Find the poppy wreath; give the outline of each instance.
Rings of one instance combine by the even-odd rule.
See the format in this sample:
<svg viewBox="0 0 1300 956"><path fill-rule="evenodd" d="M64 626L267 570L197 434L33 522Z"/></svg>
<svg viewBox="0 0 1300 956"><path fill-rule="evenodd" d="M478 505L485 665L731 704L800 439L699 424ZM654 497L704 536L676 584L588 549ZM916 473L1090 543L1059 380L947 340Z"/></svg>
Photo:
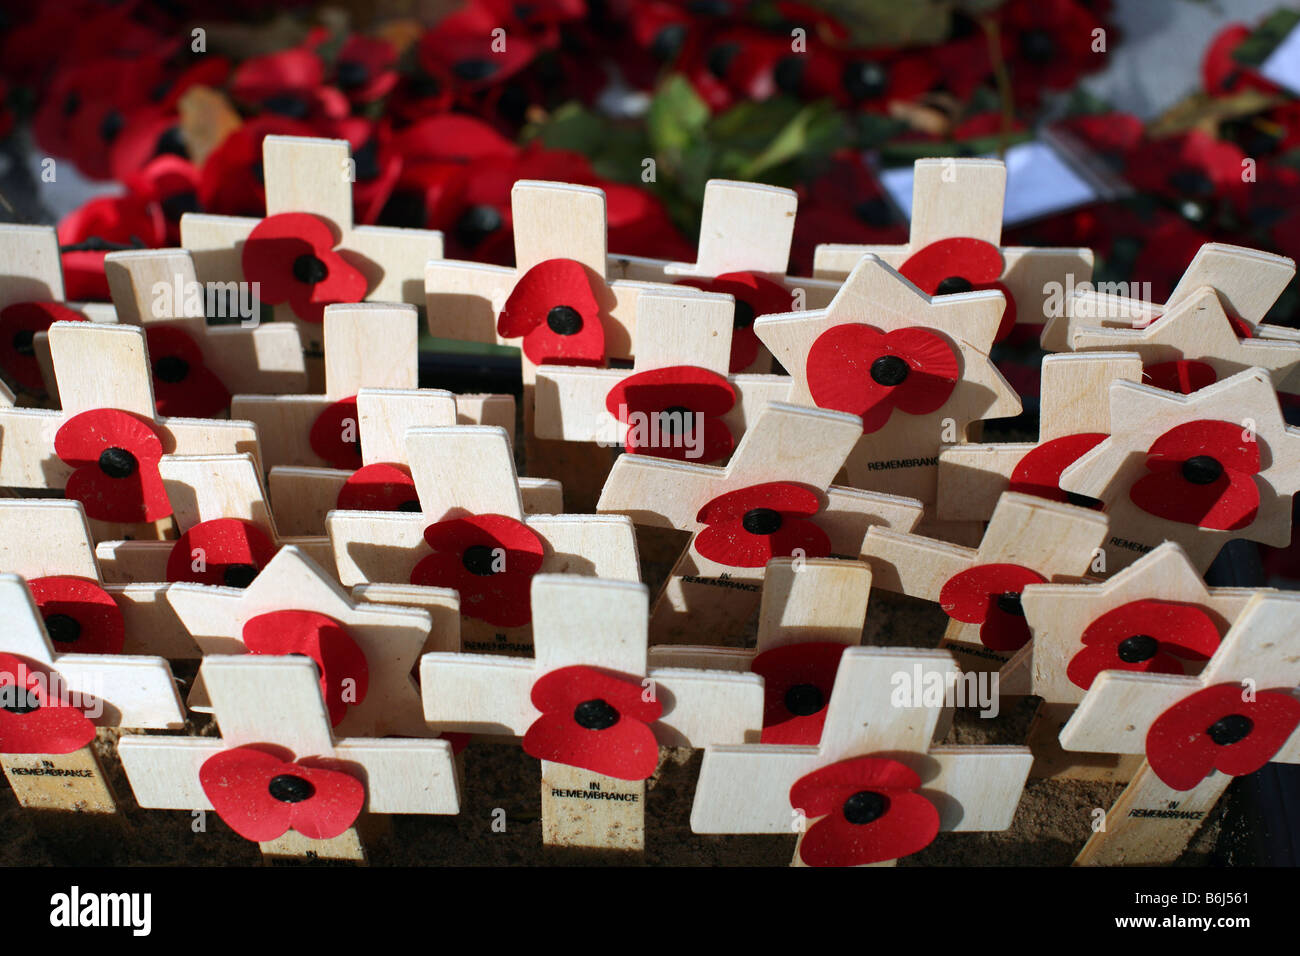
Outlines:
<svg viewBox="0 0 1300 956"><path fill-rule="evenodd" d="M895 409L912 416L935 412L948 401L960 377L960 364L956 351L945 338L931 330L909 327L885 333L865 324L847 323L827 329L814 341L806 359L806 376L811 397L818 407L847 412L861 416L865 435L877 431L887 423Z"/></svg>
<svg viewBox="0 0 1300 956"><path fill-rule="evenodd" d="M1014 651L1027 644L1031 637L1021 602L1021 591L1029 584L1043 583L1047 580L1036 571L1019 565L1004 563L976 565L951 577L941 588L939 600L940 606L952 619L966 623L981 623L980 638L985 647L995 651Z"/></svg>
<svg viewBox="0 0 1300 956"><path fill-rule="evenodd" d="M123 614L114 599L97 582L81 577L56 575L29 579L27 585L44 623L46 631L57 653L120 654L124 646L125 628Z"/></svg>
<svg viewBox="0 0 1300 956"><path fill-rule="evenodd" d="M1183 791L1192 789L1214 770L1233 776L1252 773L1267 764L1285 744L1300 722L1300 701L1283 690L1260 690L1248 701L1241 684L1229 682L1203 689L1167 709L1153 723L1148 731L1145 744L1147 761L1160 780L1175 790Z"/></svg>
<svg viewBox="0 0 1300 956"><path fill-rule="evenodd" d="M729 372L734 373L742 371L752 365L758 357L760 342L753 328L755 319L764 315L791 312L794 308L791 292L780 284L753 272L734 272L723 274L711 279L680 279L676 284L689 286L709 292L731 294L735 300Z"/></svg>
<svg viewBox="0 0 1300 956"><path fill-rule="evenodd" d="M1142 384L1180 394L1190 394L1217 381L1217 375L1213 367L1206 363L1194 360L1175 360L1144 366L1142 373Z"/></svg>
<svg viewBox="0 0 1300 956"><path fill-rule="evenodd" d="M362 464L361 448L359 434L359 415L355 395L330 404L316 418L309 431L309 444L313 452L332 467L349 470L359 469Z"/></svg>
<svg viewBox="0 0 1300 956"><path fill-rule="evenodd" d="M71 753L90 743L95 738L95 726L80 709L72 706L50 690L58 685L58 677L14 655L0 653L0 754L60 754Z"/></svg>
<svg viewBox="0 0 1300 956"><path fill-rule="evenodd" d="M1150 599L1130 602L1105 613L1089 624L1081 636L1083 647L1069 662L1066 673L1071 683L1088 690L1099 673L1105 670L1119 670L1180 675L1186 672L1185 663L1206 661L1220 644L1219 630L1206 611L1195 605Z"/></svg>
<svg viewBox="0 0 1300 956"><path fill-rule="evenodd" d="M163 451L162 441L151 424L129 413L115 409L96 409L76 415L62 423L55 436L55 452L62 461L74 468L65 485L65 496L81 502L88 517L99 520L130 523L155 521L170 514L171 508L158 468Z"/></svg>
<svg viewBox="0 0 1300 956"><path fill-rule="evenodd" d="M306 610L283 610L257 615L244 622L242 640L249 653L275 655L299 654L312 658L320 671L320 686L332 726L337 726L346 715L348 707L363 703L368 690L369 668L365 655L341 623L325 615Z"/></svg>
<svg viewBox="0 0 1300 956"><path fill-rule="evenodd" d="M1158 437L1147 451L1146 467L1149 473L1137 480L1129 490L1129 499L1145 512L1154 516L1213 530L1229 531L1244 528L1254 522L1261 497L1254 477L1260 470L1259 440L1244 431L1238 422L1198 420L1179 425Z"/></svg>
<svg viewBox="0 0 1300 956"><path fill-rule="evenodd" d="M361 467L351 474L340 489L335 506L342 510L420 512L420 506L414 481L406 466L385 463L377 463Z"/></svg>
<svg viewBox="0 0 1300 956"><path fill-rule="evenodd" d="M765 699L761 743L796 745L817 745L820 740L838 667L846 645L833 642L806 642L779 647L756 655L750 669L764 678Z"/></svg>
<svg viewBox="0 0 1300 956"><path fill-rule="evenodd" d="M789 797L792 808L802 811L807 818L819 818L804 834L798 850L802 862L810 866L855 866L897 859L918 852L935 840L940 824L938 811L930 801L916 792L922 784L918 773L898 761L881 757L863 756L840 761L807 774L792 785Z"/></svg>
<svg viewBox="0 0 1300 956"><path fill-rule="evenodd" d="M821 499L817 492L794 483L770 482L732 491L712 499L701 508L696 517L697 521L706 525L695 538L694 545L697 552L711 561L734 567L759 568L775 557L789 557L800 549L805 557L825 557L831 554L830 540L825 531L808 519L821 509Z"/></svg>
<svg viewBox="0 0 1300 956"><path fill-rule="evenodd" d="M529 699L541 715L528 727L522 742L524 751L532 757L592 771L622 780L644 780L653 774L658 764L658 742L649 724L661 718L663 705L655 699L645 700L641 681L621 678L591 667L575 665L548 672L534 683Z"/></svg>
<svg viewBox="0 0 1300 956"><path fill-rule="evenodd" d="M1101 510L1102 503L1096 499L1063 490L1059 485L1061 472L1109 436L1102 433L1080 433L1042 442L1023 456L1012 471L1008 491L1033 495L1040 498Z"/></svg>
<svg viewBox="0 0 1300 956"><path fill-rule="evenodd" d="M207 368L201 349L191 336L179 328L164 326L150 326L145 333L151 365L156 410L159 415L201 418L210 418L230 407L231 394L214 372Z"/></svg>
<svg viewBox="0 0 1300 956"><path fill-rule="evenodd" d="M531 621L530 587L532 578L541 568L545 549L541 538L522 522L504 515L487 514L444 520L425 528L424 538L434 553L421 560L412 571L410 584L452 588L460 593L461 614L498 627L523 626Z"/></svg>
<svg viewBox="0 0 1300 956"><path fill-rule="evenodd" d="M606 396L606 409L622 423L630 425L625 440L625 451L680 461L712 462L729 456L734 447L734 438L720 417L735 405L735 390L724 377L702 368L687 366L675 366L636 373L621 380ZM702 416L700 435L693 435L697 414Z"/></svg>
<svg viewBox="0 0 1300 956"><path fill-rule="evenodd" d="M244 276L249 282L259 282L262 300L271 304L288 303L296 316L303 321L318 324L323 322L325 307L330 304L356 302L364 299L368 286L365 276L334 249L337 241L327 220L308 213L284 213L265 218L252 230L244 244L241 259Z"/></svg>
<svg viewBox="0 0 1300 956"><path fill-rule="evenodd" d="M1002 292L1006 300L1006 306L993 342L1000 342L1009 336L1015 325L1017 313L1015 299L1007 287L1000 281L1004 267L1003 257L998 247L983 240L964 237L936 240L914 253L898 269L901 274L928 295L945 295L984 290L996 290Z"/></svg>
<svg viewBox="0 0 1300 956"><path fill-rule="evenodd" d="M269 748L255 745L226 749L205 760L198 773L202 789L220 818L244 839L261 842L277 839L291 829L310 839L332 839L347 831L359 816L365 801L365 788L360 780L348 773L307 762L313 757L295 761L284 760Z"/></svg>
<svg viewBox="0 0 1300 956"><path fill-rule="evenodd" d="M183 534L173 545L166 566L166 581L171 582L187 582L245 589L278 551L276 544L256 525L249 521L233 518L218 518L196 524Z"/></svg>
<svg viewBox="0 0 1300 956"><path fill-rule="evenodd" d="M582 366L602 366L605 361L605 339L597 297L585 266L575 260L559 258L539 262L518 278L499 315L497 325L498 334L507 338L522 338L522 351L535 366L549 363Z"/></svg>
<svg viewBox="0 0 1300 956"><path fill-rule="evenodd" d="M85 321L85 316L60 303L52 302L22 302L9 305L0 311L0 369L10 381L30 392L40 394L45 393L45 385L34 349L35 333L46 331L54 321Z"/></svg>

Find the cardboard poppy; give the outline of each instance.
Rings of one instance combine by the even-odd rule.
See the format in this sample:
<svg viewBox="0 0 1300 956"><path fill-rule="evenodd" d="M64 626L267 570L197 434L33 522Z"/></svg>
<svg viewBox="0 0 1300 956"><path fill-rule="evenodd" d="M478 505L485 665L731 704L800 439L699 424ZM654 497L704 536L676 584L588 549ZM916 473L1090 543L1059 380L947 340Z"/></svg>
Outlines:
<svg viewBox="0 0 1300 956"><path fill-rule="evenodd" d="M352 396L335 402L328 406L317 416L309 431L309 443L312 451L332 467L350 470L360 468L362 459L361 454L356 397Z"/></svg>
<svg viewBox="0 0 1300 956"><path fill-rule="evenodd" d="M817 406L861 415L866 435L883 428L895 409L910 415L925 415L940 409L949 399L960 377L960 364L956 351L943 336L927 329L908 327L885 333L865 324L847 323L827 329L812 344L806 362L806 376L810 393Z"/></svg>
<svg viewBox="0 0 1300 956"><path fill-rule="evenodd" d="M71 705L52 689L59 687L59 676L14 655L0 652L0 754L58 754L71 753L90 743L95 738L95 726L82 711Z"/></svg>
<svg viewBox="0 0 1300 956"><path fill-rule="evenodd" d="M201 418L211 418L230 407L231 394L214 372L207 368L202 352L193 338L181 329L167 326L150 326L146 331L147 346L151 365L156 408L159 415Z"/></svg>
<svg viewBox="0 0 1300 956"><path fill-rule="evenodd" d="M244 622L242 640L249 653L275 655L303 654L315 661L320 673L320 688L333 726L341 723L349 707L363 702L369 689L369 667L365 655L342 624L326 615L304 610L281 610L257 615Z"/></svg>
<svg viewBox="0 0 1300 956"><path fill-rule="evenodd" d="M724 377L702 368L687 366L676 366L649 370L628 376L615 385L606 396L606 407L610 414L629 426L625 442L625 451L681 461L711 462L728 456L734 448L734 440L726 425L719 417L731 409L735 402L735 390Z"/></svg>
<svg viewBox="0 0 1300 956"><path fill-rule="evenodd" d="M99 520L129 523L155 521L170 514L171 508L157 467L163 452L162 442L152 425L129 413L115 409L95 409L74 416L63 423L55 435L55 452L62 461L74 467L65 484L65 496L81 502L88 516Z"/></svg>
<svg viewBox="0 0 1300 956"><path fill-rule="evenodd" d="M1246 527L1255 519L1260 499L1254 477L1260 470L1259 442L1238 423L1212 420L1197 420L1179 425L1158 437L1148 450L1146 464L1149 473L1136 481L1129 490L1130 500L1147 513L1170 520L1215 530L1236 530Z"/></svg>
<svg viewBox="0 0 1300 956"><path fill-rule="evenodd" d="M794 309L791 292L778 283L752 272L731 272L709 279L680 279L676 284L689 286L710 292L731 294L735 301L729 371L733 373L743 371L755 362L759 353L760 342L753 328L755 319L761 315L786 313Z"/></svg>
<svg viewBox="0 0 1300 956"><path fill-rule="evenodd" d="M233 518L219 518L195 524L175 542L169 555L166 568L166 581L171 582L187 582L239 588L247 587L277 552L277 546L261 528L249 521Z"/></svg>
<svg viewBox="0 0 1300 956"><path fill-rule="evenodd" d="M1203 362L1192 360L1175 360L1144 366L1142 373L1142 384L1181 394L1190 394L1217 381L1217 375L1213 367Z"/></svg>
<svg viewBox="0 0 1300 956"><path fill-rule="evenodd" d="M1037 103L1045 90L1062 90L1072 87L1082 74L1102 68L1106 57L1093 48L1095 31L1103 25L1090 8L1099 5L1068 0L1035 0L1007 5L999 13L1003 55L1013 82L1013 92L1018 105L1027 106Z"/></svg>
<svg viewBox="0 0 1300 956"><path fill-rule="evenodd" d="M1151 725L1146 738L1146 756L1149 764L1161 781L1175 790L1183 791L1193 789L1214 769L1234 777L1252 773L1267 764L1282 747L1300 723L1300 701L1283 690L1257 690L1252 701L1244 699L1243 686L1238 683L1223 683L1203 689L1167 709Z"/></svg>
<svg viewBox="0 0 1300 956"><path fill-rule="evenodd" d="M1003 293L1007 304L993 341L1001 341L1009 335L1016 322L1016 303L1009 289L999 281L1004 267L1002 255L998 247L982 240L964 237L954 237L933 242L912 254L898 269L901 274L928 295L945 295L981 290L996 290Z"/></svg>
<svg viewBox="0 0 1300 956"><path fill-rule="evenodd" d="M922 785L919 774L897 761L881 757L863 756L840 761L807 774L792 785L789 797L792 808L802 811L808 819L821 818L806 830L799 846L800 861L810 866L855 866L897 859L917 852L932 843L939 830L939 813L932 803L915 791Z"/></svg>
<svg viewBox="0 0 1300 956"><path fill-rule="evenodd" d="M365 465L349 476L340 490L335 506L342 510L419 512L420 507L414 482L406 466L383 463Z"/></svg>
<svg viewBox="0 0 1300 956"><path fill-rule="evenodd" d="M198 773L202 789L220 818L244 839L260 842L275 840L291 828L309 839L331 839L344 833L355 822L365 804L365 789L361 781L349 773L307 763L309 757L295 762L283 759L268 748L252 745L224 750L205 760Z"/></svg>
<svg viewBox="0 0 1300 956"><path fill-rule="evenodd" d="M1010 478L1009 491L1029 494L1045 499L1098 509L1102 506L1099 501L1062 490L1058 484L1063 471L1108 436L1103 433L1080 433L1042 442L1022 457L1013 470Z"/></svg>
<svg viewBox="0 0 1300 956"><path fill-rule="evenodd" d="M27 583L54 648L58 653L113 654L121 653L124 644L125 628L123 614L115 601L97 582L82 577L55 575L29 579Z"/></svg>
<svg viewBox="0 0 1300 956"><path fill-rule="evenodd" d="M1220 643L1219 630L1205 610L1195 605L1151 599L1130 602L1103 614L1088 625L1081 637L1083 648L1069 661L1066 676L1077 686L1087 690L1101 671L1112 670L1173 674L1185 674L1184 662L1208 660Z"/></svg>
<svg viewBox="0 0 1300 956"><path fill-rule="evenodd" d="M334 65L336 83L352 103L371 103L384 97L396 86L399 76L396 70L397 52L391 43L386 39L358 34L349 35L339 52Z"/></svg>
<svg viewBox="0 0 1300 956"><path fill-rule="evenodd" d="M337 241L328 222L317 216L305 213L284 213L264 218L250 233L243 246L241 261L245 279L261 283L261 300L271 304L288 303L297 317L305 322L322 323L325 306L330 304L356 302L364 299L368 286L365 276L333 249Z"/></svg>
<svg viewBox="0 0 1300 956"><path fill-rule="evenodd" d="M587 770L624 780L644 780L653 774L658 762L658 743L649 724L662 716L662 705L657 699L645 700L641 681L622 678L591 667L571 666L548 672L534 683L529 699L541 714L528 728L522 742L524 751L533 757Z"/></svg>
<svg viewBox="0 0 1300 956"><path fill-rule="evenodd" d="M517 280L499 315L497 326L499 335L509 338L523 337L523 353L535 364L600 365L604 363L605 340L598 303L585 267L579 262L569 259L550 259L533 266Z"/></svg>
<svg viewBox="0 0 1300 956"><path fill-rule="evenodd" d="M714 562L735 567L763 567L772 557L786 557L801 549L804 557L824 557L830 555L830 540L825 531L808 519L820 510L822 500L817 492L794 483L770 482L744 488L718 496L704 505L695 519L706 525L695 538L694 546L701 555Z"/></svg>
<svg viewBox="0 0 1300 956"><path fill-rule="evenodd" d="M233 130L210 152L199 170L198 199L201 209L210 214L239 215L259 218L264 215L266 206L263 161L263 141L267 135L311 136L319 135L311 126L279 116L264 114L247 121Z"/></svg>
<svg viewBox="0 0 1300 956"><path fill-rule="evenodd" d="M939 604L952 619L966 623L981 623L980 638L984 646L996 651L1013 651L1025 645L1032 638L1020 600L1020 593L1027 584L1043 583L1047 580L1036 571L1019 565L1005 563L976 565L951 577L941 588Z"/></svg>
<svg viewBox="0 0 1300 956"><path fill-rule="evenodd" d="M412 571L410 583L451 588L459 591L462 614L499 627L526 625L531 619L530 590L532 577L540 569L545 549L541 538L523 523L505 515L485 514L445 520L426 527L424 538L434 553L421 560Z"/></svg>
<svg viewBox="0 0 1300 956"><path fill-rule="evenodd" d="M754 658L750 669L764 678L765 703L760 743L802 745L815 745L819 743L839 663L846 645L834 642L806 642L787 645L763 652Z"/></svg>
<svg viewBox="0 0 1300 956"><path fill-rule="evenodd" d="M54 321L85 321L84 316L62 304L54 302L22 302L12 304L0 310L0 368L8 379L17 385L32 392L44 393L45 386L34 350L35 333L46 331Z"/></svg>

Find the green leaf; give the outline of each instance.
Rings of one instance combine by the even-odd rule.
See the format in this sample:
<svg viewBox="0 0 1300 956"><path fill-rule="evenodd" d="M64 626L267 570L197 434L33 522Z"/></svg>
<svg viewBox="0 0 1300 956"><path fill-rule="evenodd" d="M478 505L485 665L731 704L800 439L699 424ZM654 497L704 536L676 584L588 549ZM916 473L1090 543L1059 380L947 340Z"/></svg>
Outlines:
<svg viewBox="0 0 1300 956"><path fill-rule="evenodd" d="M684 150L700 137L709 119L710 113L706 104L700 99L687 79L678 73L669 77L655 93L646 117L646 124L650 142L656 154L662 157L670 157Z"/></svg>
<svg viewBox="0 0 1300 956"><path fill-rule="evenodd" d="M757 179L766 171L797 159L807 161L826 155L849 142L849 130L844 117L829 103L809 104L799 111L770 142L766 147L742 169L741 179Z"/></svg>

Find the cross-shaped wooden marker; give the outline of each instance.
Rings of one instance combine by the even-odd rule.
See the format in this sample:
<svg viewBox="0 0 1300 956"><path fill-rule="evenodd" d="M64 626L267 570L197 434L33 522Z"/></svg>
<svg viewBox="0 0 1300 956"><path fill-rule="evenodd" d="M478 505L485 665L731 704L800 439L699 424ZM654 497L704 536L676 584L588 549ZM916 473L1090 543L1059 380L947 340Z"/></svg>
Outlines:
<svg viewBox="0 0 1300 956"><path fill-rule="evenodd" d="M442 258L442 235L438 231L353 225L353 167L348 141L284 136L266 136L262 146L267 218L287 213L307 213L325 220L334 234L336 251L353 267L361 271L366 281L365 301L422 304L425 295L421 278L427 260ZM199 278L205 282L245 281L241 260L244 243L263 219L188 213L181 217L181 245L192 253ZM297 322L309 353L322 348L321 325L300 320L288 304L275 305L276 320Z"/></svg>
<svg viewBox="0 0 1300 956"><path fill-rule="evenodd" d="M848 647L841 658L820 743L815 746L755 744L710 746L705 751L691 815L691 829L697 833L802 833L795 857L798 863L805 833L804 821L790 800L792 785L813 772L852 758L877 755L903 764L920 776L919 794L935 806L940 831L1003 830L1009 828L1033 758L1027 748L1015 746L936 746L933 742L946 696L921 693L928 685L951 689L961 676L949 653L909 648ZM897 697L903 684L912 689L905 702Z"/></svg>
<svg viewBox="0 0 1300 956"><path fill-rule="evenodd" d="M1206 570L1227 540L1243 538L1284 548L1291 538L1291 497L1300 487L1300 430L1285 425L1271 377L1263 369L1249 369L1186 396L1129 382L1113 382L1109 389L1111 436L1080 457L1059 476L1062 490L1103 500L1112 532L1106 543L1107 571L1118 570L1167 539L1180 543L1199 572Z"/></svg>
<svg viewBox="0 0 1300 956"><path fill-rule="evenodd" d="M523 736L550 713L539 710L536 684L563 668L593 668L629 684L644 702L662 704L662 714L648 725L659 745L696 747L755 738L762 723L763 683L758 675L687 669L649 669L647 659L648 590L643 584L570 575L544 574L532 578L535 657L522 659L466 654L426 654L421 661L421 682L426 719L439 730ZM543 842L549 845L593 847L638 851L644 848L644 779L617 778L585 767L582 750L595 751L605 745L596 734L572 752L573 763L542 759ZM569 702L571 736L581 737L593 731ZM577 711L597 703L602 701L577 702ZM580 697L585 684L573 690Z"/></svg>
<svg viewBox="0 0 1300 956"><path fill-rule="evenodd" d="M319 687L319 676L313 661L293 656L240 655L206 657L201 671L222 737L132 736L120 740L119 753L139 805L145 808L215 810L199 778L205 763L222 753L241 747L275 748L288 761L338 770L356 777L364 784L366 809L371 813L454 814L460 812L459 779L450 743L436 739L381 739L362 737L336 738ZM328 840L309 839L294 830L260 844L264 855L365 859L360 839L354 827ZM277 800L300 796L292 788L281 787ZM291 764L283 772L293 776Z"/></svg>
<svg viewBox="0 0 1300 956"><path fill-rule="evenodd" d="M999 280L1014 299L1018 323L1037 324L1044 319L1044 308L1054 284L1063 286L1071 276L1073 286L1091 280L1093 265L1092 250L1084 248L1009 247L1000 245L1006 186L1006 166L1001 160L936 158L915 161L909 242L903 246L820 244L814 253L814 275L820 278L838 279L850 275L864 255L876 255L894 268L903 270L906 262L936 242L953 239L973 239L996 247L1003 263Z"/></svg>
<svg viewBox="0 0 1300 956"><path fill-rule="evenodd" d="M18 673L2 673L3 709L9 712L8 724L21 715L36 723L56 709L46 706L54 699L81 712L99 726L142 728L179 728L185 720L168 661L160 657L114 654L56 653L36 604L22 576L0 572L0 604L6 623L0 645L0 652L18 659ZM34 752L0 754L0 762L22 806L108 813L116 812L115 800L92 749L92 741L68 753L55 754ZM40 683L41 692L34 697L30 690L32 680ZM39 726L28 734L40 734Z"/></svg>
<svg viewBox="0 0 1300 956"><path fill-rule="evenodd" d="M852 415L773 402L765 407L745 434L725 467L673 461L641 455L623 455L617 460L602 493L597 510L628 515L638 524L690 532L692 537L656 601L651 626L653 643L696 643L702 634L718 644L736 643L757 607L766 563L771 557L796 556L795 548L805 557L857 556L868 527L879 524L909 532L921 518L922 504L916 500L831 484L861 436L861 420Z"/></svg>
<svg viewBox="0 0 1300 956"><path fill-rule="evenodd" d="M1148 733L1171 709L1196 705L1188 699L1208 689L1227 685L1226 695L1236 700L1239 707L1220 707L1234 713L1208 717L1196 740L1178 740L1184 748L1211 744L1225 755L1232 744L1251 746L1243 739L1264 730L1238 711L1265 718L1249 706L1262 695L1280 692L1294 698L1300 685L1300 645L1295 630L1300 594L1262 591L1250 599L1198 677L1110 670L1099 674L1059 736L1066 750L1147 755L1146 761L1106 815L1105 830L1096 830L1077 858L1074 865L1145 865L1170 863L1178 857L1233 778L1232 774L1213 769L1190 789L1170 786L1151 767L1154 743ZM1300 733L1293 730L1268 761L1300 764ZM1183 754L1177 754L1176 764L1189 759Z"/></svg>

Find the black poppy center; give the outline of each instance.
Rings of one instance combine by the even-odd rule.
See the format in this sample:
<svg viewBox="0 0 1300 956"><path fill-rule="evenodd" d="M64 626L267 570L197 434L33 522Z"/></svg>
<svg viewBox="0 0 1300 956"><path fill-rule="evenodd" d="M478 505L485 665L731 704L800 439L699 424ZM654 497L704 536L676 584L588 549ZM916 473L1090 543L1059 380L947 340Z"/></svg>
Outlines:
<svg viewBox="0 0 1300 956"><path fill-rule="evenodd" d="M907 379L910 369L908 363L902 358L896 355L883 355L874 360L870 368L870 375L873 381L883 386L893 387L899 385Z"/></svg>
<svg viewBox="0 0 1300 956"><path fill-rule="evenodd" d="M497 64L485 58L472 58L456 62L452 67L452 72L457 78L471 82L482 81L494 75L498 69Z"/></svg>
<svg viewBox="0 0 1300 956"><path fill-rule="evenodd" d="M675 58L685 42L687 35L687 29L686 24L670 24L660 29L654 36L650 45L650 51L653 56L662 61L667 61Z"/></svg>
<svg viewBox="0 0 1300 956"><path fill-rule="evenodd" d="M24 715L38 710L41 705L34 692L14 684L10 684L0 688L0 708L9 713L17 715Z"/></svg>
<svg viewBox="0 0 1300 956"><path fill-rule="evenodd" d="M369 79L369 70L363 62L351 61L340 61L336 67L336 78L338 86L345 90L355 90L366 84Z"/></svg>
<svg viewBox="0 0 1300 956"><path fill-rule="evenodd" d="M740 51L740 46L736 43L724 43L712 48L708 53L706 59L707 67L712 74L719 79L725 79L728 70L733 61Z"/></svg>
<svg viewBox="0 0 1300 956"><path fill-rule="evenodd" d="M869 824L880 818L887 811L889 804L888 799L881 794L871 791L860 791L849 797L843 805L842 811L845 818L849 823L860 825Z"/></svg>
<svg viewBox="0 0 1300 956"><path fill-rule="evenodd" d="M780 513L772 509L766 508L755 508L745 513L742 519L742 526L745 531L755 535L769 535L778 531L782 525L782 518Z"/></svg>
<svg viewBox="0 0 1300 956"><path fill-rule="evenodd" d="M123 116L114 109L105 114L99 126L99 135L105 142L110 143L116 139L125 124Z"/></svg>
<svg viewBox="0 0 1300 956"><path fill-rule="evenodd" d="M847 94L856 101L877 98L885 93L888 85L888 74L883 65L870 61L848 63L844 68L841 78L841 84Z"/></svg>
<svg viewBox="0 0 1300 956"><path fill-rule="evenodd" d="M777 62L773 71L773 79L778 89L790 95L797 95L802 87L802 82L805 69L805 61L801 55L793 54L784 57Z"/></svg>
<svg viewBox="0 0 1300 956"><path fill-rule="evenodd" d="M739 299L736 299L734 304L733 329L746 329L753 326L755 319L755 313L754 309L750 304Z"/></svg>
<svg viewBox="0 0 1300 956"><path fill-rule="evenodd" d="M154 151L154 156L167 155L176 155L184 158L188 158L188 151L178 126L172 126L163 132L155 142Z"/></svg>
<svg viewBox="0 0 1300 956"><path fill-rule="evenodd" d="M167 383L179 383L187 377L190 368L188 362L177 356L163 356L153 363L153 373L155 378Z"/></svg>
<svg viewBox="0 0 1300 956"><path fill-rule="evenodd" d="M162 199L160 204L166 219L171 222L178 221L184 214L201 211L196 191L187 191L173 194Z"/></svg>
<svg viewBox="0 0 1300 956"><path fill-rule="evenodd" d="M558 335L569 336L578 333L583 327L582 317L577 310L567 305L558 305L551 308L547 315L547 324L551 331Z"/></svg>
<svg viewBox="0 0 1300 956"><path fill-rule="evenodd" d="M299 803L310 799L316 792L314 785L309 781L301 777L291 774L279 774L271 779L268 786L268 792L276 800L285 803Z"/></svg>
<svg viewBox="0 0 1300 956"><path fill-rule="evenodd" d="M973 287L969 280L961 276L954 275L945 278L937 285L935 294L940 295L947 295L971 292Z"/></svg>
<svg viewBox="0 0 1300 956"><path fill-rule="evenodd" d="M13 335L12 342L14 349L18 355L29 356L34 355L34 330L19 330Z"/></svg>
<svg viewBox="0 0 1300 956"><path fill-rule="evenodd" d="M854 207L854 213L856 217L870 226L882 228L890 225L893 221L893 215L888 203L883 197L876 196L858 203Z"/></svg>
<svg viewBox="0 0 1300 956"><path fill-rule="evenodd" d="M1254 723L1250 718L1239 714L1231 714L1222 718L1207 728L1206 733L1216 745L1226 746L1238 743L1247 737L1253 729Z"/></svg>
<svg viewBox="0 0 1300 956"><path fill-rule="evenodd" d="M473 545L465 550L462 555L462 563L467 570L476 575L487 576L494 574L494 549L486 545Z"/></svg>
<svg viewBox="0 0 1300 956"><path fill-rule="evenodd" d="M135 473L138 467L137 459L131 452L117 446L113 446L103 451L99 457L98 462L99 467L108 477L118 479L126 478Z"/></svg>
<svg viewBox="0 0 1300 956"><path fill-rule="evenodd" d="M328 270L325 264L317 257L310 253L305 253L295 258L292 269L293 274L296 280L305 284L316 284L324 280L328 275Z"/></svg>
<svg viewBox="0 0 1300 956"><path fill-rule="evenodd" d="M807 716L817 713L824 707L825 701L822 691L813 684L804 683L793 686L785 693L784 703L788 711L797 716Z"/></svg>
<svg viewBox="0 0 1300 956"><path fill-rule="evenodd" d="M51 640L61 643L71 643L76 641L81 637L82 627L80 622L71 616L63 614L52 614L44 619L45 627Z"/></svg>
<svg viewBox="0 0 1300 956"><path fill-rule="evenodd" d="M615 725L620 720L620 713L603 699L591 699L581 703L574 709L574 719L577 724L585 729L598 731L607 729Z"/></svg>
<svg viewBox="0 0 1300 956"><path fill-rule="evenodd" d="M1219 479L1224 471L1221 463L1213 457L1205 455L1199 455L1190 458L1183 462L1181 469L1182 476L1190 483L1200 485L1208 485Z"/></svg>
<svg viewBox="0 0 1300 956"><path fill-rule="evenodd" d="M396 510L402 512L408 512L415 513L420 511L421 507L418 499L409 499L399 504Z"/></svg>
<svg viewBox="0 0 1300 956"><path fill-rule="evenodd" d="M458 219L453 228L461 243L470 248L478 245L488 236L502 227L504 223L501 214L495 207L485 204L479 204L468 208Z"/></svg>
<svg viewBox="0 0 1300 956"><path fill-rule="evenodd" d="M1051 62L1055 55L1055 43L1049 31L1039 29L1025 31L1019 38L1019 51L1022 57L1028 62L1041 65Z"/></svg>
<svg viewBox="0 0 1300 956"><path fill-rule="evenodd" d="M1004 613L1020 617L1024 617L1024 612L1021 599L1021 595L1019 592L1009 591L999 594L996 598L996 604L999 610Z"/></svg>
<svg viewBox="0 0 1300 956"><path fill-rule="evenodd" d="M1157 653L1159 646L1158 640L1148 635L1140 634L1127 638L1118 645L1117 652L1120 659L1127 663L1139 663L1153 658Z"/></svg>
<svg viewBox="0 0 1300 956"><path fill-rule="evenodd" d="M1168 183L1185 196L1202 197L1210 197L1215 193L1216 188L1213 182L1203 170L1194 168L1182 168L1168 175Z"/></svg>
<svg viewBox="0 0 1300 956"><path fill-rule="evenodd" d="M252 564L233 564L225 567L222 577L224 586L243 589L248 587L257 575L259 570Z"/></svg>
<svg viewBox="0 0 1300 956"><path fill-rule="evenodd" d="M1095 509L1100 509L1103 504L1099 499L1080 494L1073 492L1065 492L1065 498L1066 502L1076 506Z"/></svg>

